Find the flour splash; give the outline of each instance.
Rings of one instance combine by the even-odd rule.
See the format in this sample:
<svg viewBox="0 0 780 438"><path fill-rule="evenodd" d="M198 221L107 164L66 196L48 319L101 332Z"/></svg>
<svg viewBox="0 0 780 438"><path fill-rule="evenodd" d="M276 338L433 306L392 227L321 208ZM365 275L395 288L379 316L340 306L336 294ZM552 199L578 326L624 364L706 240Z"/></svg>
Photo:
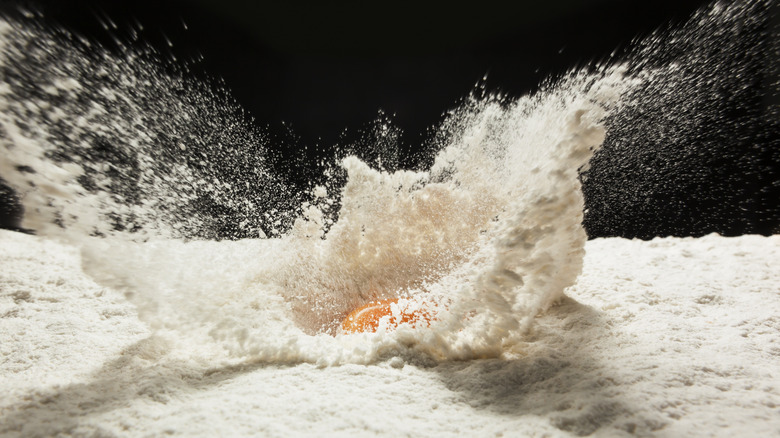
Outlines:
<svg viewBox="0 0 780 438"><path fill-rule="evenodd" d="M603 66L571 73L533 95L516 99L472 96L450 114L431 141L440 146L433 166L425 171L382 172L351 156L337 163L348 175L343 186L333 180L307 194L291 193L289 184L275 174L266 152L274 147L222 90L165 71L153 55L130 50L119 56L64 34L9 20L0 26L0 148L0 175L16 190L25 209L23 226L81 247L84 270L102 284L122 290L173 355L196 357L208 364L214 361L312 362L321 364L370 363L396 354L440 360L522 355L524 338L535 317L560 299L581 272L586 236L582 226L584 204L579 177L612 128L619 125L620 112L654 76L648 67L637 74L628 66ZM401 307L434 302L439 310L429 327L402 325L394 330L381 322L377 333L343 334L338 327L350 311L372 300L399 297ZM234 241L212 241L231 232L258 237ZM731 12L700 20L737 20L740 9Z"/></svg>

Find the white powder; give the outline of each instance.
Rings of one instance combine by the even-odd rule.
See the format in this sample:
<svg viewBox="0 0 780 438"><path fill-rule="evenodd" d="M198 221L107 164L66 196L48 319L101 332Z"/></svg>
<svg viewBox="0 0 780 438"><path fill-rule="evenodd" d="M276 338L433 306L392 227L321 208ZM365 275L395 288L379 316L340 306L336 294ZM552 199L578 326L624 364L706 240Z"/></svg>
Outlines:
<svg viewBox="0 0 780 438"><path fill-rule="evenodd" d="M470 99L440 127L437 142L443 146L431 171L388 173L373 169L353 156L342 161L349 177L339 196L338 219L325 234L329 218L322 209L334 203L323 186L315 189L313 204L304 203L290 233L280 238L223 243L182 241L175 238L204 217L183 214L207 194L225 207L250 200L229 194L233 185L212 169L204 174L182 156L181 139L168 145L173 151L162 157L155 141L177 134L178 123L188 128L187 114L194 113L209 127L222 112L200 114L198 107L162 90L177 81L130 62L126 68L106 54L105 69L157 85L154 106L132 97L143 92L96 76L78 49L14 23L0 61L9 65L22 58L22 74L35 71L43 76L41 87L51 86L66 94L65 104L29 106L16 93L1 95L0 127L7 135L1 140L0 172L18 192L25 209L24 226L82 247L84 270L101 284L125 294L151 329L168 332L176 349L188 352L194 344L207 360L305 361L321 364L374 362L395 351L441 359L512 356L536 314L557 300L579 275L586 236L581 226L583 203L577 173L604 140L603 119L634 82L624 79L618 67L592 74L573 74L535 96L510 101L494 98ZM338 335L341 320L353 309L375 298L401 297L439 301L442 312L430 328L414 330L407 326L389 333ZM28 51L37 59L64 57L72 61L64 72L25 57ZM128 104L103 102L105 84L112 84ZM70 132L50 122L51 116L81 119ZM175 108L176 114L158 115L166 123L158 127L143 111L168 111ZM114 108L110 114L98 110L107 104ZM214 96L193 94L197 102ZM25 90L15 81L11 89ZM208 165L220 165L222 156ZM223 156L233 149L218 149ZM139 124L148 124L149 134Z"/></svg>
<svg viewBox="0 0 780 438"><path fill-rule="evenodd" d="M149 332L132 307L112 289L102 288L80 271L78 250L39 238L3 231L0 236L0 330L4 337L0 347L0 435L9 437L65 435L184 436L243 435L313 435L452 436L473 435L576 436L592 433L608 436L648 435L669 436L774 436L780 428L780 376L777 371L780 303L780 275L773 261L780 259L780 236L727 238L712 235L697 239L657 239L649 242L602 238L587 243L583 273L561 302L538 317L520 355L514 358L432 363L420 357L390 355L372 365L346 365L324 368L305 363L271 364L247 360L222 365L173 349L166 336Z"/></svg>
<svg viewBox="0 0 780 438"><path fill-rule="evenodd" d="M573 73L535 95L510 101L490 97L469 99L442 124L434 141L441 148L431 169L421 172L376 170L353 156L341 161L348 178L342 190L316 186L288 234L266 239L260 225L278 227L285 218L266 206L273 198L294 199L263 162L264 144L223 99L128 54L125 60L106 53L97 67L75 46L37 30L0 22L0 65L19 71L0 81L0 173L19 194L25 209L24 224L45 237L0 232L0 329L1 333L0 433L11 436L86 435L363 435L585 435L589 434L762 435L778 432L778 273L773 264L780 252L779 237L660 239L648 242L607 239L588 242L581 226L583 203L578 175L605 138L604 118L636 88L663 77L647 70L641 79L623 78L623 69L603 67L592 73ZM417 306L433 300L439 312L430 327L381 327L376 333L343 334L337 328L349 311L373 299L403 296L398 306ZM230 221L262 238L233 241L188 240L221 224L203 204L239 215ZM26 98L27 88L40 91L41 101ZM340 204L337 222L328 209Z"/></svg>

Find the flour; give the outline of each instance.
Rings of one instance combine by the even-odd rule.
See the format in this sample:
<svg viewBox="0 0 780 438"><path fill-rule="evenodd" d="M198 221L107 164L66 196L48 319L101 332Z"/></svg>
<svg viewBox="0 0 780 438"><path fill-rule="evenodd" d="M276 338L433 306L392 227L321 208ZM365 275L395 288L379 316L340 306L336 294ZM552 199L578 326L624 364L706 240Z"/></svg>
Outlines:
<svg viewBox="0 0 780 438"><path fill-rule="evenodd" d="M9 437L66 434L209 436L214 434L270 436L367 434L385 436L489 434L548 436L610 435L690 436L775 435L780 427L780 379L777 369L780 303L776 286L780 281L773 261L780 257L780 240L777 236L728 238L712 235L697 239L658 239L648 242L620 239L599 239L587 242L582 274L560 302L538 316L530 333L526 333L523 354L510 359L434 362L395 350L370 365L347 364L328 368L306 363L277 364L247 360L223 363L178 350L163 330L152 331L120 293L99 285L81 271L78 248L3 230L0 234L0 331L6 336L0 346L0 435ZM375 345L362 339L354 347ZM193 351L207 346L191 345Z"/></svg>

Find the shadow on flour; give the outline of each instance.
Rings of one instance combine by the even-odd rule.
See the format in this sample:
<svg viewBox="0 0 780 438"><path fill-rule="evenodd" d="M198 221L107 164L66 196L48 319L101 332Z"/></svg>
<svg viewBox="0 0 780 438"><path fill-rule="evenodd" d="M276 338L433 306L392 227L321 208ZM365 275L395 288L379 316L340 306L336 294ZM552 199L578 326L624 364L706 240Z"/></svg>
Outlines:
<svg viewBox="0 0 780 438"><path fill-rule="evenodd" d="M621 395L619 378L595 358L594 345L604 347L609 341L605 322L597 311L566 297L563 302L540 317L528 340L526 356L511 361L494 359L460 362L408 364L434 371L448 389L461 395L460 401L476 409L482 409L508 416L536 416L550 419L551 425L563 431L582 436L609 429L615 432L645 434L663 427L664 423L654 419L640 417ZM150 405L163 405L197 391L209 388L247 373L270 366L283 368L289 365L257 363L208 369L193 369L191 362L159 361L168 346L153 336L127 347L119 356L94 373L92 381L32 394L29 402L5 412L0 417L0 435L29 437L67 435L111 436L117 431L90 424L89 418L129 407L140 400L148 411ZM124 427L123 433L139 432L132 423L116 421L117 427Z"/></svg>
<svg viewBox="0 0 780 438"><path fill-rule="evenodd" d="M611 429L616 433L641 434L662 428L664 423L654 419L636 417L633 409L621 396L619 378L600 363L594 348L606 347L609 343L605 320L597 310L566 297L563 301L538 318L526 345L526 356L513 360L492 359L441 364L435 368L445 386L451 390L462 395L461 401L476 409L482 409L508 416L536 416L549 419L554 427L578 436L586 436L601 430Z"/></svg>
<svg viewBox="0 0 780 438"><path fill-rule="evenodd" d="M198 390L214 386L243 374L269 365L263 363L208 369L193 369L191 363L168 361L162 363L158 360L164 353L165 344L153 335L124 349L118 358L104 364L102 368L95 372L90 382L75 384L33 394L29 403L15 408L9 413L0 416L0 436L40 437L65 435L92 436L114 436L115 432L99 426L89 424L90 417L129 407L133 402L142 401L145 405L164 404ZM134 428L132 422L116 422L123 428L122 433L142 433ZM286 367L285 363L271 366Z"/></svg>

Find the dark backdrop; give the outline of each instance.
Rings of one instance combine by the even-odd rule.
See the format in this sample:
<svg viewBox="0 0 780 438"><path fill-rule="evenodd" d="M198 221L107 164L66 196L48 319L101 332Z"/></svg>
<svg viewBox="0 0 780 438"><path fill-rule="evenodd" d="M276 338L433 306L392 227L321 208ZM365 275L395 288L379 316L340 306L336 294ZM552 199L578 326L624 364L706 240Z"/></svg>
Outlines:
<svg viewBox="0 0 780 438"><path fill-rule="evenodd" d="M380 110L402 130L398 167L413 168L427 165L428 156L422 148L427 130L437 124L446 110L454 107L487 73L486 88L517 96L533 91L543 79L620 51L633 39L669 24L682 22L706 2L689 0L626 1L604 0L579 1L571 0L497 2L485 1L458 6L455 2L430 2L412 7L401 7L392 2L350 2L335 6L320 2L310 6L302 2L266 2L231 0L39 1L25 2L27 7L41 11L48 20L112 48L116 37L129 42L129 29L144 25L139 39L191 66L192 74L222 79L240 104L275 136L279 154L290 164L280 170L296 181L307 181L319 171L306 164L331 154L335 144L351 144L360 130L376 119ZM585 219L590 237L613 235L648 238L657 235L699 235L714 231L730 234L749 232L771 233L778 228L775 213L764 211L765 221L741 221L739 226L706 224L706 220L678 227L665 225L666 218L606 207L622 198L617 188L586 191L588 201L598 213ZM4 227L14 227L19 215L7 201L1 221ZM4 4L6 11L17 8L19 1ZM684 214L694 217L702 212L694 209ZM103 28L109 18L117 27ZM654 225L642 226L641 221L654 221Z"/></svg>

